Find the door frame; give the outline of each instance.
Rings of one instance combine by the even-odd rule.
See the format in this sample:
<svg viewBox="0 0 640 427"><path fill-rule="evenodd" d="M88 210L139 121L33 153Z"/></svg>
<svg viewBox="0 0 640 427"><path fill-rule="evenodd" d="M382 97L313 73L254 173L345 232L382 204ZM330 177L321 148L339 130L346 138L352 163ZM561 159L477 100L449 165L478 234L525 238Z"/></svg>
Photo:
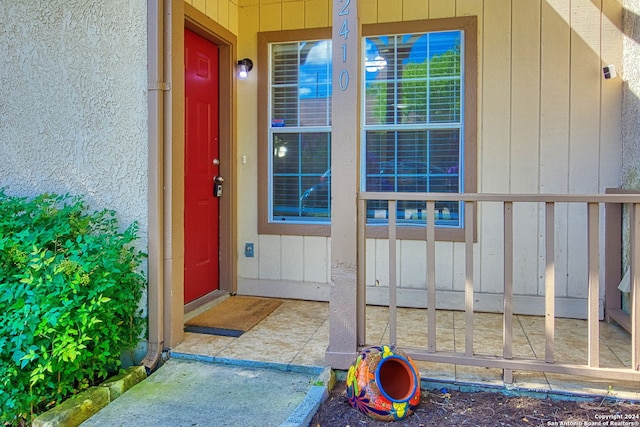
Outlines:
<svg viewBox="0 0 640 427"><path fill-rule="evenodd" d="M229 101L229 107L219 106L220 174L225 177L225 192L220 201L220 260L219 293L235 293L237 286L237 264L235 256L237 245L236 208L237 203L236 192L236 127L237 113L235 63L237 47L237 36L192 6L180 0L173 0L170 7L171 25L167 49L170 53L169 62L171 85L164 123L167 137L165 142L163 166L164 172L164 298L163 323L165 347L172 348L184 339L184 315L185 311L184 298L184 101L184 28L188 29L217 45L219 49L219 100Z"/></svg>

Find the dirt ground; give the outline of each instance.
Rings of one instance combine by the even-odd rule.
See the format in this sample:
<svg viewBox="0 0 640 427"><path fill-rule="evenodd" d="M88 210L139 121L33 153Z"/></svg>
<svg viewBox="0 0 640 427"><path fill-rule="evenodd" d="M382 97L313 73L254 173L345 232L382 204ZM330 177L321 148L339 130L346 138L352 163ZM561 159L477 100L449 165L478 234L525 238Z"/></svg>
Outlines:
<svg viewBox="0 0 640 427"><path fill-rule="evenodd" d="M483 392L466 392L439 390L423 391L420 405L412 415L400 421L388 422L374 420L356 410L349 405L345 392L346 387L344 382L338 382L311 422L310 427L380 427L473 426L491 427L498 426L640 426L640 404L601 398L589 401L565 401L519 396L509 397L501 393Z"/></svg>

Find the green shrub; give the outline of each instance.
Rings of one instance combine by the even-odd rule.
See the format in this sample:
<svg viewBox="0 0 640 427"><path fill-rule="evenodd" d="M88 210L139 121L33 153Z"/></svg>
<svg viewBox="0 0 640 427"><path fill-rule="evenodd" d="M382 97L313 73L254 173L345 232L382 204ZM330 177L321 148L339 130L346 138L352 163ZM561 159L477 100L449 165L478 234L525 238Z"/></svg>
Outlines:
<svg viewBox="0 0 640 427"><path fill-rule="evenodd" d="M121 351L135 347L140 340L144 325L139 305L146 282L140 267L145 255L131 245L137 238L137 223L120 233L114 211L89 212L83 198L66 196L44 195L31 199L7 196L0 188L0 424L16 425L31 419L51 406L107 377L119 368Z"/></svg>

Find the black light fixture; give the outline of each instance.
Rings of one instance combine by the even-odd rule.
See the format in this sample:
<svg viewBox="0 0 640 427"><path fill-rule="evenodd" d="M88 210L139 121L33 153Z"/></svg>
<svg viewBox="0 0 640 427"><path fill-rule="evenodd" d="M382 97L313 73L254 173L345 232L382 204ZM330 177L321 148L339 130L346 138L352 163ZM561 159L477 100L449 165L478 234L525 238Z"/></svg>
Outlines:
<svg viewBox="0 0 640 427"><path fill-rule="evenodd" d="M248 73L252 70L253 66L253 62L249 58L245 58L240 60L237 62L237 73L239 80L243 80L247 79L248 75Z"/></svg>

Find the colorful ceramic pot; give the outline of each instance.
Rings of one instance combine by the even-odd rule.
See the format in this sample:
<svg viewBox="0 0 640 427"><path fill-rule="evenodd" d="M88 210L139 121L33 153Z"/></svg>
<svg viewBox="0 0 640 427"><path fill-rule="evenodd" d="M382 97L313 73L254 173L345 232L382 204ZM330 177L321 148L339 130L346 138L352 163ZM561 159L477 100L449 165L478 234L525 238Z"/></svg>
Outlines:
<svg viewBox="0 0 640 427"><path fill-rule="evenodd" d="M361 352L349 369L346 381L348 399L351 405L364 414L374 419L388 421L401 420L412 414L420 402L420 377L417 369L409 357L402 351L394 347L384 346L380 347L369 347Z"/></svg>

